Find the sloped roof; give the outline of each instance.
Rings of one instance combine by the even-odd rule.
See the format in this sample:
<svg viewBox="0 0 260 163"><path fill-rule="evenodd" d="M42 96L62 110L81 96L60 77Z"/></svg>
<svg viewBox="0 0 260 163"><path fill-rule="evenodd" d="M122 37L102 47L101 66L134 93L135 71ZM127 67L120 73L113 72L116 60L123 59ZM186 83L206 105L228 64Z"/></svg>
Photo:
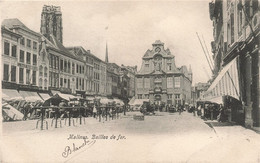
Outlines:
<svg viewBox="0 0 260 163"><path fill-rule="evenodd" d="M61 53L68 57L75 59L79 61L83 61L82 58L82 57L77 56L72 53L63 46L61 42L59 42L57 38L51 34L50 37L49 41L56 47L53 49L59 50L57 51L63 52Z"/></svg>
<svg viewBox="0 0 260 163"><path fill-rule="evenodd" d="M40 36L40 34L30 29L25 25L18 19L17 18L14 18L10 19L4 19L2 23L2 26L4 26L10 29L17 28L21 28L30 32L36 35Z"/></svg>
<svg viewBox="0 0 260 163"><path fill-rule="evenodd" d="M73 53L78 56L83 56L79 53L81 52L86 55L90 56L100 61L105 62L90 52L86 50L81 46L74 46L72 47L66 47L66 49L72 53Z"/></svg>

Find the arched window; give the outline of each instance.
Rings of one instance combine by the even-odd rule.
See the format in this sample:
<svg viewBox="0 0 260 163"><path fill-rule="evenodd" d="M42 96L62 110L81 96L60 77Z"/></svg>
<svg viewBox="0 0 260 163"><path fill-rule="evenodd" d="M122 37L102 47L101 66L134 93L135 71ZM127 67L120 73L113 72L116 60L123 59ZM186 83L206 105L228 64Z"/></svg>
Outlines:
<svg viewBox="0 0 260 163"><path fill-rule="evenodd" d="M42 76L43 74L43 69L42 65L40 65L39 70L39 76Z"/></svg>
<svg viewBox="0 0 260 163"><path fill-rule="evenodd" d="M40 77L39 82L39 86L42 87L42 79Z"/></svg>
<svg viewBox="0 0 260 163"><path fill-rule="evenodd" d="M47 88L47 79L44 80L44 86L46 90Z"/></svg>
<svg viewBox="0 0 260 163"><path fill-rule="evenodd" d="M44 77L47 77L47 72L48 70L46 66L44 69Z"/></svg>

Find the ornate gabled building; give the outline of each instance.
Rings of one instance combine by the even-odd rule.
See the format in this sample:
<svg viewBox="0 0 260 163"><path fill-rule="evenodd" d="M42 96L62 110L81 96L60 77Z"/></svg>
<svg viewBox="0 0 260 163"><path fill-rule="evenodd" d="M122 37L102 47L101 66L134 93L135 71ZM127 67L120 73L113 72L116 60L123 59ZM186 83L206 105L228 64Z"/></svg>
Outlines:
<svg viewBox="0 0 260 163"><path fill-rule="evenodd" d="M149 99L151 103L154 103L158 105L163 104L183 105L186 103L190 103L191 98L191 94L192 74L191 69L188 71L186 66L182 66L181 68L177 68L175 64L175 57L171 53L169 49L164 49L164 44L159 39L152 44L152 50L148 49L143 57L142 65L140 71L136 75L136 98L141 99Z"/></svg>

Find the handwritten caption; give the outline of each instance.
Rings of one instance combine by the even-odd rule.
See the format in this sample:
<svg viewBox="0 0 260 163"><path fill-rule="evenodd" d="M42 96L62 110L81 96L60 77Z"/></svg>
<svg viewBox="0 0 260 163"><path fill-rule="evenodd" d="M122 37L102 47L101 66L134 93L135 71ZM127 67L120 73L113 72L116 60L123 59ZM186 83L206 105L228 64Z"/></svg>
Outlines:
<svg viewBox="0 0 260 163"><path fill-rule="evenodd" d="M95 141L102 140L109 140L118 141L125 140L126 138L126 136L119 134L114 134L110 135L100 134L82 135L76 134L70 134L67 139L68 140L74 140L74 141L78 140L81 142L77 143L73 142L72 145L66 145L62 153L62 157L67 158L74 153L81 150L82 151L86 150L86 149L91 147L92 146L97 142Z"/></svg>

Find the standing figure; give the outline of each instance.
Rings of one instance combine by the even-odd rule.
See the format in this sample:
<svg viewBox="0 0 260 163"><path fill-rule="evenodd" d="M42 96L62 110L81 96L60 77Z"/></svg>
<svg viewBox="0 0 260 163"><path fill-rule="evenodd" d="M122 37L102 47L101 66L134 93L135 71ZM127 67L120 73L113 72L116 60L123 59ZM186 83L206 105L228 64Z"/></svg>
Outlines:
<svg viewBox="0 0 260 163"><path fill-rule="evenodd" d="M97 110L95 105L94 103L93 112L93 117L96 118L97 114Z"/></svg>

